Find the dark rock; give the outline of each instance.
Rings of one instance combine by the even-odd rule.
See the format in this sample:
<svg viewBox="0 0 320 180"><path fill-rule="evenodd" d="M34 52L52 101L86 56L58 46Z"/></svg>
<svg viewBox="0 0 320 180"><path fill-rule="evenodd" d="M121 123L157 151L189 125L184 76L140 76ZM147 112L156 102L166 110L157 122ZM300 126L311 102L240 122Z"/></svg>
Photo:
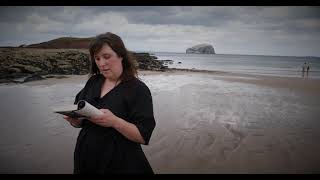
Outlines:
<svg viewBox="0 0 320 180"><path fill-rule="evenodd" d="M37 74L33 74L35 75L31 75L25 78L24 81L25 82L33 81L40 80L46 79L41 76Z"/></svg>
<svg viewBox="0 0 320 180"><path fill-rule="evenodd" d="M0 79L0 84L3 83L12 83L12 80L6 79Z"/></svg>
<svg viewBox="0 0 320 180"><path fill-rule="evenodd" d="M158 58L154 56L150 56L150 54L148 53L139 53L131 52L135 59L137 60L138 64L138 68L144 70L151 70L158 71L166 69L165 65L164 67L164 62L161 60L155 60Z"/></svg>
<svg viewBox="0 0 320 180"><path fill-rule="evenodd" d="M48 79L48 78L52 78L56 77L52 75L48 75L44 77Z"/></svg>
<svg viewBox="0 0 320 180"><path fill-rule="evenodd" d="M41 72L42 70L43 69L33 66L29 65L25 65L27 66L24 66L24 72L28 73L32 73Z"/></svg>
<svg viewBox="0 0 320 180"><path fill-rule="evenodd" d="M7 70L9 74L14 73L21 73L22 72L21 69L14 67L9 67L11 68L7 68L9 69Z"/></svg>

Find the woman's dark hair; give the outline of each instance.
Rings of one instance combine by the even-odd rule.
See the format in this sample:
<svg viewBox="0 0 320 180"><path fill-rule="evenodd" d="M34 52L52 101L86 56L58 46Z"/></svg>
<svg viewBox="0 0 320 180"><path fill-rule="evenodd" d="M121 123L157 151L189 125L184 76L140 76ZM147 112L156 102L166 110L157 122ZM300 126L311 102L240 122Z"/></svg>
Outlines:
<svg viewBox="0 0 320 180"><path fill-rule="evenodd" d="M96 36L94 40L91 42L89 50L90 54L91 62L91 70L90 75L92 76L93 75L100 74L100 72L95 62L94 55L100 51L103 46L103 45L107 44L117 55L123 59L122 61L122 65L123 71L120 77L121 82L122 81L127 81L135 77L137 77L137 64L135 59L131 53L126 49L124 44L121 38L115 34L109 32L102 34Z"/></svg>

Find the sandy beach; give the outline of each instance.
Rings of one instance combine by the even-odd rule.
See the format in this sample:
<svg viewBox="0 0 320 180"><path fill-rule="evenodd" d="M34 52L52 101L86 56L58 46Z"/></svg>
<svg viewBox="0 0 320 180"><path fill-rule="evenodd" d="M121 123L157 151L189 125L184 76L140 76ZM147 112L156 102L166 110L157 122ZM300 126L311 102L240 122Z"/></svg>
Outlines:
<svg viewBox="0 0 320 180"><path fill-rule="evenodd" d="M153 96L154 110L157 125L148 146L142 146L155 172L161 174L174 173L320 173L320 145L317 141L320 137L320 122L318 121L320 104L320 79L315 79L259 76L221 72L171 70L167 72L153 71L139 71L139 76L149 87ZM1 173L72 173L73 150L76 138L79 130L71 127L59 116L49 111L51 107L72 102L75 95L84 85L88 75L76 76L72 75L62 79L55 78L25 83L21 85L1 85L0 94L4 97L4 101L1 105L4 117L1 135L1 147L0 151ZM4 107L3 103L14 100L19 102L20 97L16 95L27 91L35 103L29 109L33 115L23 115L29 123L39 122L35 125L19 128L21 126L5 119L16 119L22 115L9 113L10 107ZM7 140L2 138L12 135L11 131L5 129L5 127L13 127L23 134L30 133L29 138L17 133ZM18 93L13 89L22 89ZM54 146L63 146L63 150ZM37 115L38 110L44 112ZM44 120L48 115L50 120ZM33 164L33 168L28 167Z"/></svg>
<svg viewBox="0 0 320 180"><path fill-rule="evenodd" d="M155 98L160 97L155 105L159 126L153 137L153 145L145 148L158 173L315 173L319 172L320 158L317 152L320 150L320 146L316 139L320 137L318 131L320 126L317 120L320 98L320 79L309 79L282 77L275 77L219 72L196 72L172 71L163 76L175 82L174 78L185 75L184 79L188 82L188 79L197 78L193 83L189 82L177 89L157 94Z"/></svg>
<svg viewBox="0 0 320 180"><path fill-rule="evenodd" d="M215 79L223 80L223 81L255 85L269 87L279 89L285 89L295 93L301 93L307 96L312 96L316 98L320 98L320 79L305 78L289 77L274 77L259 75L243 74L226 72L218 71L202 71L204 70L196 71L190 71L180 70L168 70L167 72L155 71L149 71L145 70L139 71L139 77L157 75L171 76L178 75L188 75L206 74L214 76ZM27 85L52 85L56 83L67 83L71 81L80 83L85 81L88 77L88 75L65 75L61 76L57 75L56 78L53 78L40 81L35 81L24 83Z"/></svg>
<svg viewBox="0 0 320 180"><path fill-rule="evenodd" d="M160 71L156 71L140 70L138 73L139 77L154 75L163 75L167 76L174 75L199 74L209 74L214 75L216 79L220 79L226 81L233 82L237 82L251 84L276 88L282 88L291 90L291 91L304 93L306 95L313 95L316 97L320 97L320 79L307 78L287 77L275 77L259 75L244 74L219 71L194 70L188 70L170 69L165 72ZM51 85L57 83L66 83L72 81L80 83L84 81L88 78L88 75L55 75L59 78L52 78L40 81L33 81L25 83L27 85Z"/></svg>

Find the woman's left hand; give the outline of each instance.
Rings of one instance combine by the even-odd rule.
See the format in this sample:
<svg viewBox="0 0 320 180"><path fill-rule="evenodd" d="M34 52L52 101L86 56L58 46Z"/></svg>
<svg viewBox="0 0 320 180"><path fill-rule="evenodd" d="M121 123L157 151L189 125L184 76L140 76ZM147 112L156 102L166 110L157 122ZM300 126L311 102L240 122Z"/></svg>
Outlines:
<svg viewBox="0 0 320 180"><path fill-rule="evenodd" d="M113 114L109 109L99 109L105 114L96 116L90 118L89 120L96 124L97 124L104 127L113 127L115 123L116 122L118 117Z"/></svg>

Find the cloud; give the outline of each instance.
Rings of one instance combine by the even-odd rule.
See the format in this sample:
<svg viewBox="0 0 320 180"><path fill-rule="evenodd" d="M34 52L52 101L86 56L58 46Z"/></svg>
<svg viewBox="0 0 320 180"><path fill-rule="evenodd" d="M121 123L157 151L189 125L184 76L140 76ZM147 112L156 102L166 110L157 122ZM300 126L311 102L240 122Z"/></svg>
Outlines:
<svg viewBox="0 0 320 180"><path fill-rule="evenodd" d="M37 43L63 36L90 37L109 31L117 34L123 38L129 49L136 50L170 51L183 52L189 47L201 43L208 43L213 45L218 53L265 54L281 53L285 55L296 55L303 53L308 56L311 48L313 53L320 45L320 20L319 7L268 7L239 7L235 6L227 7L196 7L192 6L182 7L114 7L75 7L0 7L0 20L1 30L0 45L15 45Z"/></svg>

